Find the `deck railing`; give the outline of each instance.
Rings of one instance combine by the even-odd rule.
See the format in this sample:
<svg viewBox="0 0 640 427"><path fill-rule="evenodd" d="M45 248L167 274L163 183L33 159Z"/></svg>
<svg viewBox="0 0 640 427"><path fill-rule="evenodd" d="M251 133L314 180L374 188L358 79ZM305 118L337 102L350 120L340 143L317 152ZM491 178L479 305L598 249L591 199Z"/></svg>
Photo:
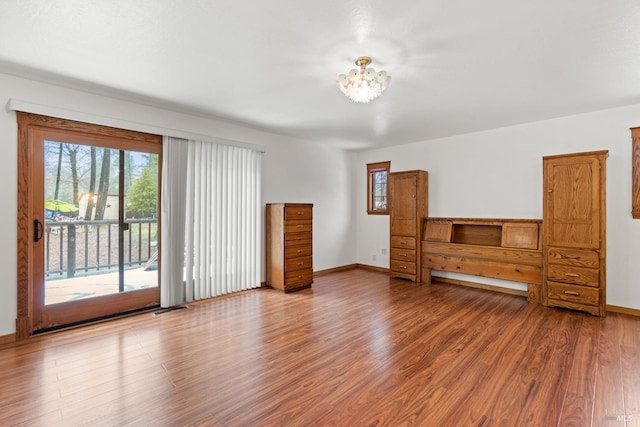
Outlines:
<svg viewBox="0 0 640 427"><path fill-rule="evenodd" d="M45 275L47 279L68 278L105 271L118 271L118 220L101 220L99 221L45 221ZM125 268L137 266L152 268L157 256L157 219L145 219L143 220L126 220L130 228L124 232L124 264Z"/></svg>

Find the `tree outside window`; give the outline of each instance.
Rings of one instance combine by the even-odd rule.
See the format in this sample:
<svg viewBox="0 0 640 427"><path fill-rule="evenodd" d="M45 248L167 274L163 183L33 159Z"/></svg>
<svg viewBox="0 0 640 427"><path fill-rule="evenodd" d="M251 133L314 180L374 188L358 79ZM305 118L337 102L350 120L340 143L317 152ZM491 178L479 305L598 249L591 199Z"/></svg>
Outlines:
<svg viewBox="0 0 640 427"><path fill-rule="evenodd" d="M389 202L388 189L388 178L390 166L390 161L382 162L367 164L367 195L368 199L367 204L367 210L368 214L379 214L388 215L389 211L388 200Z"/></svg>

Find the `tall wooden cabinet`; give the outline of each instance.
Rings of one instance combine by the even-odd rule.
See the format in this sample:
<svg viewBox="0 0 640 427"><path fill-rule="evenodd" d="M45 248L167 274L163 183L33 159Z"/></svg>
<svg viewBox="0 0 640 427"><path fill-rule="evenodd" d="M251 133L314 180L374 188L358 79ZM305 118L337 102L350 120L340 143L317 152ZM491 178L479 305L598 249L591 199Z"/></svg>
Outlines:
<svg viewBox="0 0 640 427"><path fill-rule="evenodd" d="M544 273L543 300L544 305L569 308L588 312L594 315L606 316L606 213L605 198L606 160L608 150L543 157L543 189L544 193L543 208Z"/></svg>
<svg viewBox="0 0 640 427"><path fill-rule="evenodd" d="M392 276L411 280L415 282L421 282L421 240L420 236L423 220L428 214L428 176L426 171L418 170L412 171L395 172L389 174L390 220L390 271Z"/></svg>
<svg viewBox="0 0 640 427"><path fill-rule="evenodd" d="M312 204L277 203L266 205L266 260L267 286L289 292L311 287L313 279L312 244Z"/></svg>

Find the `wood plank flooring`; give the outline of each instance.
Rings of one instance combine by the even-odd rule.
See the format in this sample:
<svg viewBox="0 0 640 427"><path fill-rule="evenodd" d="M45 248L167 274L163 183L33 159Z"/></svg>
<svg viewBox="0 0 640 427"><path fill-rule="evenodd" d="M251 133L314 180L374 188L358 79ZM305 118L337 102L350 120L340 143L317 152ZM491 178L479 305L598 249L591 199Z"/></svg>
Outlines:
<svg viewBox="0 0 640 427"><path fill-rule="evenodd" d="M0 346L0 425L127 426L398 426L640 426L640 319L612 312L604 319L582 313L528 304L525 298L476 289L440 284L416 284L368 270L356 269L319 276L311 289L289 294L264 288L191 305L187 309L156 315L150 313L37 337L22 343Z"/></svg>

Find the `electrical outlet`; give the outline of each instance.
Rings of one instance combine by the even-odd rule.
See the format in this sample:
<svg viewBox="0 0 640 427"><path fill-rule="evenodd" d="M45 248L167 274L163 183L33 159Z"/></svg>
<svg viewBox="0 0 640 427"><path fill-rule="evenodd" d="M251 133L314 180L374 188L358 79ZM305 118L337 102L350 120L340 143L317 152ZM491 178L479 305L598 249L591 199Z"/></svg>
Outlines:
<svg viewBox="0 0 640 427"><path fill-rule="evenodd" d="M372 261L376 261L376 257L377 258L375 254L373 254L372 257Z"/></svg>
<svg viewBox="0 0 640 427"><path fill-rule="evenodd" d="M381 254L383 255L387 255L387 248L382 248L381 250Z"/></svg>

